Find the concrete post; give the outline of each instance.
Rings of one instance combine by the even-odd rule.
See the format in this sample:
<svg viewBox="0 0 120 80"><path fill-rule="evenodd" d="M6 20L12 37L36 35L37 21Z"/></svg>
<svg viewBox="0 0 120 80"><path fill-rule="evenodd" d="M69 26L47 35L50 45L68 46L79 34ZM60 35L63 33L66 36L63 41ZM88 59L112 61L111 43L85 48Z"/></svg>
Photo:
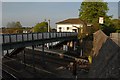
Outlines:
<svg viewBox="0 0 120 80"><path fill-rule="evenodd" d="M42 56L41 61L44 65L45 64L44 60L45 62L44 58L44 54L45 56L44 51L44 42L42 45Z"/></svg>

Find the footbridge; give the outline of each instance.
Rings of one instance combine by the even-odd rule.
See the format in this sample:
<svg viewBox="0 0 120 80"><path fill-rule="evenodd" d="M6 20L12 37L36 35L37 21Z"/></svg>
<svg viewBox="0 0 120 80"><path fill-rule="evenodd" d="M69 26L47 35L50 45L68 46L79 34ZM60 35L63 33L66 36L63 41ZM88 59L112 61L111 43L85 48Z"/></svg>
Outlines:
<svg viewBox="0 0 120 80"><path fill-rule="evenodd" d="M46 65L45 61L48 60L45 58L50 57L49 59L51 59L52 61L52 59L57 61L58 63L60 60L63 61L72 60L72 62L76 62L75 61L79 62L83 63L81 62L86 62L86 60L79 58L75 57L60 53L56 52L46 51L44 46L45 46L46 43L49 43L59 41L73 41L73 44L76 39L77 41L77 33L73 32L58 32L54 33L50 32L51 33L46 32L44 33L32 33L16 34L1 34L2 40L2 44L1 43L0 45L2 45L2 59L3 58L7 60L8 59L10 59L10 61L14 61L13 59L14 55L17 56L17 54L22 53L19 55L23 54L22 59L21 57L21 61L20 61L16 59L14 60L21 63L20 64L24 64L25 68L27 68L29 63L27 63L27 59L29 58L31 62L31 64L29 66L34 69L34 71L35 73L37 69L39 69L37 65L39 64L37 63L36 65L36 61L40 61L40 65L42 66ZM15 68L11 66L14 66L17 64L10 64L12 65L8 68L10 69L4 67L3 66L4 70L7 70L8 69L9 72L9 73L13 73L13 75L16 75L16 73L12 71ZM35 53L35 51L37 51L35 47L36 45L40 45L43 47L37 49L41 51L37 52L41 54L37 54L41 57L37 57ZM26 49L26 47L30 47L31 48L30 50L31 54L32 55L28 56L30 54L26 53L25 47ZM7 64L8 63L3 61L2 65L3 64ZM9 53L9 49L10 51L12 48L12 52ZM5 55L5 51L7 51L7 52ZM61 57L62 55L62 59ZM19 66L18 64L17 66ZM21 62L22 60L22 63Z"/></svg>
<svg viewBox="0 0 120 80"><path fill-rule="evenodd" d="M29 33L15 34L1 34L2 36L2 50L6 50L20 48L31 46L40 45L47 43L64 40L73 40L77 39L77 33L73 32L58 32L54 33L50 32L51 33L46 32L44 33Z"/></svg>

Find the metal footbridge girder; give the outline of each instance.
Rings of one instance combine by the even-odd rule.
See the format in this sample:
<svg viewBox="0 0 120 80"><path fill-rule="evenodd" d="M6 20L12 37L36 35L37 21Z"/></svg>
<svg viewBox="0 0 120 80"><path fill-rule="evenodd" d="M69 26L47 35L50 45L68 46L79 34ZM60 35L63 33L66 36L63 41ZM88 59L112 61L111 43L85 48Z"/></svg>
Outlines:
<svg viewBox="0 0 120 80"><path fill-rule="evenodd" d="M25 49L25 47L21 47L23 48L17 48L12 51L8 56L11 57L14 55L18 54L19 53Z"/></svg>
<svg viewBox="0 0 120 80"><path fill-rule="evenodd" d="M57 33L49 32L50 33L46 32L44 33L29 33L15 34L1 34L2 36L2 50L6 50L19 48L31 46L37 45L41 45L47 43L58 41L62 41L65 40L63 41L72 40L76 40L77 38L77 33L75 32L55 32Z"/></svg>

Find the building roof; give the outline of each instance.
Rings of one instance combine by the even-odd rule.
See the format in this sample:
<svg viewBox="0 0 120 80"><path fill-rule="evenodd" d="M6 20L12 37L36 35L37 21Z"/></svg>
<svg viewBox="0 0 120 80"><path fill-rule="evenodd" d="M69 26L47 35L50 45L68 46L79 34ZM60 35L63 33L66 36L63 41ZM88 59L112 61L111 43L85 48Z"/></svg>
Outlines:
<svg viewBox="0 0 120 80"><path fill-rule="evenodd" d="M56 23L57 24L84 24L84 20L83 22L80 18L69 18L71 19L67 19Z"/></svg>

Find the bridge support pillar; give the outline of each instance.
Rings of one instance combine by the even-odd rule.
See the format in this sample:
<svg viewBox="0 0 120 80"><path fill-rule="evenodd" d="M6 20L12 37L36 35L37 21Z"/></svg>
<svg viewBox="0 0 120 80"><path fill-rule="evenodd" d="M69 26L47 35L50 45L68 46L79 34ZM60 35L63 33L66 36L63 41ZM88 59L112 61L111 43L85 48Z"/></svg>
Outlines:
<svg viewBox="0 0 120 80"><path fill-rule="evenodd" d="M35 55L34 50L34 46L32 46L32 52L33 56L32 54L33 62L33 66L35 72Z"/></svg>
<svg viewBox="0 0 120 80"><path fill-rule="evenodd" d="M9 51L7 49L7 55L9 55Z"/></svg>
<svg viewBox="0 0 120 80"><path fill-rule="evenodd" d="M69 52L70 48L70 42L67 42L68 50Z"/></svg>
<svg viewBox="0 0 120 80"><path fill-rule="evenodd" d="M42 44L42 52L44 55L44 44Z"/></svg>
<svg viewBox="0 0 120 80"><path fill-rule="evenodd" d="M53 49L53 43L55 42L51 42L51 49Z"/></svg>
<svg viewBox="0 0 120 80"><path fill-rule="evenodd" d="M45 64L45 60L44 59L45 55L44 50L44 46L45 44L43 42L42 47L42 57L41 55L42 59L41 57L41 63L44 64Z"/></svg>
<svg viewBox="0 0 120 80"><path fill-rule="evenodd" d="M4 50L2 50L2 58L4 55Z"/></svg>
<svg viewBox="0 0 120 80"><path fill-rule="evenodd" d="M25 55L25 50L23 50L23 59L24 57L23 61L26 68L26 64Z"/></svg>
<svg viewBox="0 0 120 80"><path fill-rule="evenodd" d="M75 41L72 41L72 46L73 52L75 49L74 50L75 45Z"/></svg>
<svg viewBox="0 0 120 80"><path fill-rule="evenodd" d="M76 48L76 41L73 41L73 49L75 52Z"/></svg>

